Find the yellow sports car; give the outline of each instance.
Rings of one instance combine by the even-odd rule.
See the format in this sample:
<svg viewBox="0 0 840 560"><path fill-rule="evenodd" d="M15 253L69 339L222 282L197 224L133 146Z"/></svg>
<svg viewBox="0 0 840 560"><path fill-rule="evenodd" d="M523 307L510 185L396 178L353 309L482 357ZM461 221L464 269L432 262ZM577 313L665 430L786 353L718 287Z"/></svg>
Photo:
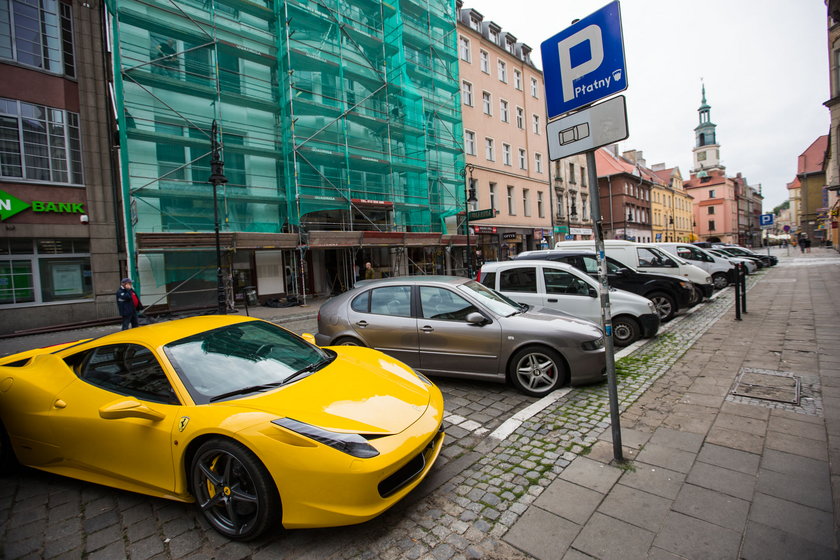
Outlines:
<svg viewBox="0 0 840 560"><path fill-rule="evenodd" d="M236 316L208 316L154 324L93 339L30 351L0 359L0 464L6 467L15 461L42 470L149 495L183 501L195 501L210 524L226 537L248 541L281 522L286 528L323 527L359 523L375 517L404 497L429 471L442 446L443 397L435 385L400 362L372 349L351 347L321 348L269 322Z"/></svg>

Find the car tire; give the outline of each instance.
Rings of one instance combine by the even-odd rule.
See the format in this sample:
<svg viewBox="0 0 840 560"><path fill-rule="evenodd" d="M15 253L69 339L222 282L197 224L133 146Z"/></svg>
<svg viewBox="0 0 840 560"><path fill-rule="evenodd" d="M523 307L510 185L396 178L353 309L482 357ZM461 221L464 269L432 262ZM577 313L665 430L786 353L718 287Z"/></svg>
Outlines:
<svg viewBox="0 0 840 560"><path fill-rule="evenodd" d="M0 475L3 475L11 473L15 471L18 465L10 440L3 424L0 421Z"/></svg>
<svg viewBox="0 0 840 560"><path fill-rule="evenodd" d="M662 322L669 321L676 315L677 307L673 297L663 292L654 292L645 296L651 300L654 304Z"/></svg>
<svg viewBox="0 0 840 560"><path fill-rule="evenodd" d="M281 515L281 501L271 475L257 457L248 449L238 442L220 438L207 441L199 447L192 459L190 473L193 493L199 510L211 526L219 533L230 539L244 541L255 539L269 528L277 526Z"/></svg>
<svg viewBox="0 0 840 560"><path fill-rule="evenodd" d="M618 317L614 317L612 321L613 325L613 336L615 345L623 347L628 346L638 340L641 335L641 329L638 322L634 318L624 315Z"/></svg>
<svg viewBox="0 0 840 560"><path fill-rule="evenodd" d="M567 383L568 373L565 363L560 354L550 348L535 346L521 348L513 355L509 363L509 377L515 388L527 395L539 397L544 396Z"/></svg>
<svg viewBox="0 0 840 560"><path fill-rule="evenodd" d="M354 346L365 347L365 344L359 340L353 337L340 337L334 341L331 345L334 346Z"/></svg>
<svg viewBox="0 0 840 560"><path fill-rule="evenodd" d="M712 282L715 289L718 290L725 288L729 285L729 281L727 275L722 272L718 272L712 275Z"/></svg>

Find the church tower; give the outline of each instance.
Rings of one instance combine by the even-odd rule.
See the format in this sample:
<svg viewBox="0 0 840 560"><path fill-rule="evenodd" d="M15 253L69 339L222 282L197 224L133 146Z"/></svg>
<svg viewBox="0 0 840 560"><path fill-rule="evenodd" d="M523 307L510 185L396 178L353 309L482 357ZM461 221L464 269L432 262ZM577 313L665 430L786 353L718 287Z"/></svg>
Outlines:
<svg viewBox="0 0 840 560"><path fill-rule="evenodd" d="M711 107L707 104L705 90L705 85L702 86L702 98L701 105L698 110L699 118L699 124L695 129L696 143L693 149L694 159L694 168L690 172L700 177L707 176L710 171L714 170L721 171L726 168L720 164L720 148L716 138L716 125L711 122L710 117L710 111Z"/></svg>

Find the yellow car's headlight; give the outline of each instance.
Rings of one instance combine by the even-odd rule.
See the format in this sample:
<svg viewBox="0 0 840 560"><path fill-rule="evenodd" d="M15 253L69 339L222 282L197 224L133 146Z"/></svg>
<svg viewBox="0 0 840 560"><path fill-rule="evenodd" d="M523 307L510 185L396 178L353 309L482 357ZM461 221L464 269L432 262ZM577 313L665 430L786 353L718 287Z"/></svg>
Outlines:
<svg viewBox="0 0 840 560"><path fill-rule="evenodd" d="M360 434L350 434L333 432L289 418L282 418L271 421L276 425L355 457L362 458L370 458L378 456L379 452L373 447Z"/></svg>

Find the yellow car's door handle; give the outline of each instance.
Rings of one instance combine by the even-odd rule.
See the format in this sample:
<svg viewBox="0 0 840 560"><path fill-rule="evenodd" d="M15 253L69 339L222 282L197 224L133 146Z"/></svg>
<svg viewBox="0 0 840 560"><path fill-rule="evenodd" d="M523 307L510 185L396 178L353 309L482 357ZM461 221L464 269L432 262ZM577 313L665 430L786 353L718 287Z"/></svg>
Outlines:
<svg viewBox="0 0 840 560"><path fill-rule="evenodd" d="M167 415L159 412L132 399L114 401L104 406L99 409L99 415L104 419L138 418L150 420L155 422L163 420Z"/></svg>
<svg viewBox="0 0 840 560"><path fill-rule="evenodd" d="M54 403L54 407L58 409L62 409L66 407L67 403L61 399L57 399Z"/></svg>

